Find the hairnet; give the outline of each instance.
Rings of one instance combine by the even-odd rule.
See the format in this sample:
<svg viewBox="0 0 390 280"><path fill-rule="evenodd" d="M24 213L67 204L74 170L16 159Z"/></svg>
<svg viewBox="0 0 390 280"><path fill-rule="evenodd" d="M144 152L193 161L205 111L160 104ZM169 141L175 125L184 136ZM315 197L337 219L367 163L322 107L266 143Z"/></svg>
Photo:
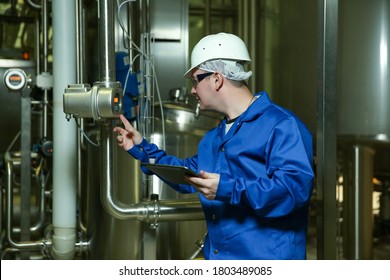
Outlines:
<svg viewBox="0 0 390 280"><path fill-rule="evenodd" d="M218 60L210 60L203 63L199 65L199 69L209 72L214 72L218 71L226 78L232 80L240 81L248 79L252 74L252 71L245 71L243 64L237 61L220 59L216 59Z"/></svg>

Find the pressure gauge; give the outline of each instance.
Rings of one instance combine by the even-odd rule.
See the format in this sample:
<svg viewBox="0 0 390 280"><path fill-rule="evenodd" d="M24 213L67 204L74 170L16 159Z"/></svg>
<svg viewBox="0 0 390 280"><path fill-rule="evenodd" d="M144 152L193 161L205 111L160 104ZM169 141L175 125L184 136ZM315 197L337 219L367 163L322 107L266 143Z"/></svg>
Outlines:
<svg viewBox="0 0 390 280"><path fill-rule="evenodd" d="M20 69L8 69L4 74L4 82L6 86L9 90L16 91L22 90L27 84L27 80L26 75L24 71Z"/></svg>

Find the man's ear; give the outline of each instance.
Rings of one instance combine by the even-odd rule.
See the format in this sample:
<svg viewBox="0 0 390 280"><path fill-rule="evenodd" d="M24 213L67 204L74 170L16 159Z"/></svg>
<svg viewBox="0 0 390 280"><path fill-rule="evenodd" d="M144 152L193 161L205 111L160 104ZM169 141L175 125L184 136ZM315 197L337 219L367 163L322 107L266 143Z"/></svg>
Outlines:
<svg viewBox="0 0 390 280"><path fill-rule="evenodd" d="M215 90L218 91L219 91L221 87L222 87L224 82L224 78L221 73L217 71L218 72L215 72L212 78L214 79L215 86Z"/></svg>

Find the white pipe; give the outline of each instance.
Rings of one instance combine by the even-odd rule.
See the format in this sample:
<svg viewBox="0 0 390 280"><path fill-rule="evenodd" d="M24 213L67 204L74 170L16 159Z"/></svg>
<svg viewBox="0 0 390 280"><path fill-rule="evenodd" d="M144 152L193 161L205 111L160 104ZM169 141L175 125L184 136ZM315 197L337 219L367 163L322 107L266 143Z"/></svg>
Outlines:
<svg viewBox="0 0 390 280"><path fill-rule="evenodd" d="M53 257L56 259L73 259L75 249L76 225L76 203L77 169L77 128L75 122L71 121L67 121L63 112L63 94L66 87L70 84L76 84L76 0L52 0L53 40L53 79L54 83L53 90L53 225L54 229L53 244Z"/></svg>

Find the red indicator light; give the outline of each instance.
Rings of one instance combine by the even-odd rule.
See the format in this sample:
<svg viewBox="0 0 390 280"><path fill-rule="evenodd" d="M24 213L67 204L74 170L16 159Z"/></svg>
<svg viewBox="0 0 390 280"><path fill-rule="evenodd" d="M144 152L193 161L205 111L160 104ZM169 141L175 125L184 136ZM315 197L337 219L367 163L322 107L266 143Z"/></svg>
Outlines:
<svg viewBox="0 0 390 280"><path fill-rule="evenodd" d="M17 75L11 75L9 78L10 81L21 81L22 80L21 76Z"/></svg>

